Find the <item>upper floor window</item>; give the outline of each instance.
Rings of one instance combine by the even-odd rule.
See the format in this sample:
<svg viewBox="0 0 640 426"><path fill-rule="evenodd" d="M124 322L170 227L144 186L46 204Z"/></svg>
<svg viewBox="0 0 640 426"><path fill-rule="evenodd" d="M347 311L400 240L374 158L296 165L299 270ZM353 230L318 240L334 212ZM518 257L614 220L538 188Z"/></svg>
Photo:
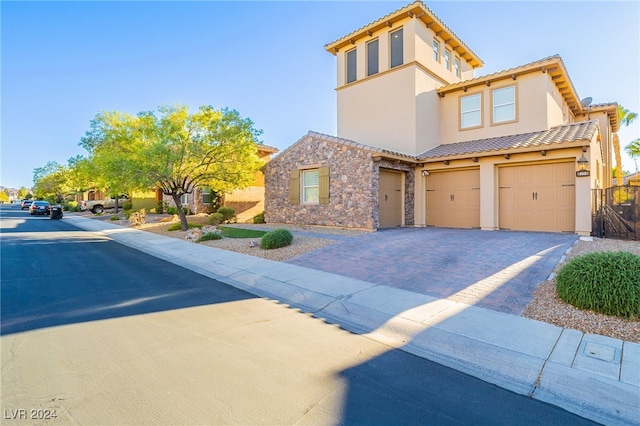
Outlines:
<svg viewBox="0 0 640 426"><path fill-rule="evenodd" d="M444 60L445 66L447 70L451 70L451 53L449 50L445 49L444 54Z"/></svg>
<svg viewBox="0 0 640 426"><path fill-rule="evenodd" d="M497 89L492 91L492 123L500 123L512 121L516 120L515 95L515 85Z"/></svg>
<svg viewBox="0 0 640 426"><path fill-rule="evenodd" d="M440 60L440 44L435 38L433 41L433 57L434 61L439 62Z"/></svg>
<svg viewBox="0 0 640 426"><path fill-rule="evenodd" d="M460 59L457 57L455 57L454 60L454 72L456 77L460 77Z"/></svg>
<svg viewBox="0 0 640 426"><path fill-rule="evenodd" d="M367 43L367 77L379 73L379 47L378 38Z"/></svg>
<svg viewBox="0 0 640 426"><path fill-rule="evenodd" d="M482 122L481 106L482 102L482 98L480 93L471 95L460 98L460 113L461 111L460 126L462 129L476 127L480 126Z"/></svg>
<svg viewBox="0 0 640 426"><path fill-rule="evenodd" d="M346 64L346 82L349 83L356 81L357 75L357 49L352 49L345 54L347 59Z"/></svg>
<svg viewBox="0 0 640 426"><path fill-rule="evenodd" d="M400 29L390 33L390 59L391 57L390 67L392 68L403 64L403 31L404 30Z"/></svg>

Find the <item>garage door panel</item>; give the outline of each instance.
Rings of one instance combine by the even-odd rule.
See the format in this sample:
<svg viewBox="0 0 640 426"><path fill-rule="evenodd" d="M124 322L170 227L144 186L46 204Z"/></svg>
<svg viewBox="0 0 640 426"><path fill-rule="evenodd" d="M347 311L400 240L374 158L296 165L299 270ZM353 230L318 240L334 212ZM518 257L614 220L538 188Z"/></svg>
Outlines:
<svg viewBox="0 0 640 426"><path fill-rule="evenodd" d="M426 177L426 224L430 226L445 227L472 228L480 226L480 211L479 168L469 170L458 170L442 172L434 172Z"/></svg>
<svg viewBox="0 0 640 426"><path fill-rule="evenodd" d="M499 169L499 227L505 229L532 231L575 232L575 182L574 163L566 163L555 163L504 167Z"/></svg>

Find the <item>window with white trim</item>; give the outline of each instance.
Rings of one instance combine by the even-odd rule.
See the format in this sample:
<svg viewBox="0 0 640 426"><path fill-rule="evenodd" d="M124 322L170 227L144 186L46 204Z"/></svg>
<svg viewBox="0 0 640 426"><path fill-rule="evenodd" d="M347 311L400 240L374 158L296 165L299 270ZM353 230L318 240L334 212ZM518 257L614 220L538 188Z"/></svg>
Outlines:
<svg viewBox="0 0 640 426"><path fill-rule="evenodd" d="M440 60L440 42L435 39L433 39L433 57L434 61L439 62Z"/></svg>
<svg viewBox="0 0 640 426"><path fill-rule="evenodd" d="M349 83L356 81L357 77L357 49L354 48L346 53L346 82Z"/></svg>
<svg viewBox="0 0 640 426"><path fill-rule="evenodd" d="M370 76L379 73L379 43L378 38L367 43L366 47L367 47L366 51L367 55L367 76Z"/></svg>
<svg viewBox="0 0 640 426"><path fill-rule="evenodd" d="M447 49L445 49L444 54L444 63L447 70L451 70L451 52Z"/></svg>
<svg viewBox="0 0 640 426"><path fill-rule="evenodd" d="M454 72L456 77L460 77L460 59L457 57L455 57L454 60Z"/></svg>
<svg viewBox="0 0 640 426"><path fill-rule="evenodd" d="M302 194L302 203L309 204L315 204L319 203L319 169L312 169L310 170L303 170L301 174L302 174L301 184Z"/></svg>
<svg viewBox="0 0 640 426"><path fill-rule="evenodd" d="M497 89L492 91L492 123L500 123L512 121L516 120L515 97L515 85Z"/></svg>
<svg viewBox="0 0 640 426"><path fill-rule="evenodd" d="M188 195L190 194L182 194L180 198L180 201L183 206L189 205L188 204Z"/></svg>
<svg viewBox="0 0 640 426"><path fill-rule="evenodd" d="M403 28L390 33L390 67L392 68L403 64Z"/></svg>
<svg viewBox="0 0 640 426"><path fill-rule="evenodd" d="M481 102L482 100L480 92L472 95L466 96L460 98L460 113L461 111L460 126L462 129L476 127L480 126L482 117L481 110Z"/></svg>

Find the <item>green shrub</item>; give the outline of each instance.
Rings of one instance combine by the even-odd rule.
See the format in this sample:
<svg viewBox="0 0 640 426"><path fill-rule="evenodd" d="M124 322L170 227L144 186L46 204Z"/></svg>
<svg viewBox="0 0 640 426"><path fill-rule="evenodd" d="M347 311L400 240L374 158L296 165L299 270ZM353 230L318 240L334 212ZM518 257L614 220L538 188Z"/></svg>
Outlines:
<svg viewBox="0 0 640 426"><path fill-rule="evenodd" d="M293 236L289 230L281 228L278 228L266 233L262 238L260 243L260 247L264 249L273 249L287 246L291 244L293 239Z"/></svg>
<svg viewBox="0 0 640 426"><path fill-rule="evenodd" d="M119 215L113 215L110 217L110 221L115 221L120 220L120 219Z"/></svg>
<svg viewBox="0 0 640 426"><path fill-rule="evenodd" d="M229 207L220 207L217 211L217 213L222 215L223 217L223 222L221 223L235 223L236 221L236 214L234 209Z"/></svg>
<svg viewBox="0 0 640 426"><path fill-rule="evenodd" d="M166 210L167 214L172 215L178 214L178 210L177 207L173 206L167 206Z"/></svg>
<svg viewBox="0 0 640 426"><path fill-rule="evenodd" d="M196 242L200 242L212 240L218 240L223 238L223 237L220 233L216 232L210 232L201 236Z"/></svg>
<svg viewBox="0 0 640 426"><path fill-rule="evenodd" d="M256 224L265 224L264 211L253 217L253 223Z"/></svg>
<svg viewBox="0 0 640 426"><path fill-rule="evenodd" d="M131 210L133 209L133 205L131 201L124 201L121 206L123 210Z"/></svg>
<svg viewBox="0 0 640 426"><path fill-rule="evenodd" d="M143 208L136 212L132 212L129 217L129 221L132 226L139 226L146 223L146 210Z"/></svg>
<svg viewBox="0 0 640 426"><path fill-rule="evenodd" d="M168 231L176 231L181 230L181 223L179 222L175 222L177 223L173 223L168 229ZM200 224L191 223L187 223L188 229L197 228L201 228L204 226Z"/></svg>
<svg viewBox="0 0 640 426"><path fill-rule="evenodd" d="M223 222L224 220L224 216L220 213L211 213L208 218L208 222L210 225L217 226Z"/></svg>
<svg viewBox="0 0 640 426"><path fill-rule="evenodd" d="M596 252L577 257L568 262L558 273L556 289L559 297L566 302L579 308L616 316L634 319L640 317L640 256L620 251L622 252Z"/></svg>

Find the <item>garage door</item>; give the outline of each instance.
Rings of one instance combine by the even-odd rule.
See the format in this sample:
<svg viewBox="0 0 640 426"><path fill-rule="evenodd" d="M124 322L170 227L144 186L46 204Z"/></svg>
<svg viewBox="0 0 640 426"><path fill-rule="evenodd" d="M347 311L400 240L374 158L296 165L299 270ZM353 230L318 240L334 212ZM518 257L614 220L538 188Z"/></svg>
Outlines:
<svg viewBox="0 0 640 426"><path fill-rule="evenodd" d="M573 162L562 163L542 164L499 168L499 227L505 229L532 231L575 232L575 167Z"/></svg>
<svg viewBox="0 0 640 426"><path fill-rule="evenodd" d="M379 207L379 228L389 228L403 225L403 207L402 196L403 174L399 172L384 170L380 170L379 179L379 193L378 197Z"/></svg>
<svg viewBox="0 0 640 426"><path fill-rule="evenodd" d="M431 172L426 178L426 226L466 228L480 228L480 186L479 169L471 169L469 170L461 170L441 172Z"/></svg>

